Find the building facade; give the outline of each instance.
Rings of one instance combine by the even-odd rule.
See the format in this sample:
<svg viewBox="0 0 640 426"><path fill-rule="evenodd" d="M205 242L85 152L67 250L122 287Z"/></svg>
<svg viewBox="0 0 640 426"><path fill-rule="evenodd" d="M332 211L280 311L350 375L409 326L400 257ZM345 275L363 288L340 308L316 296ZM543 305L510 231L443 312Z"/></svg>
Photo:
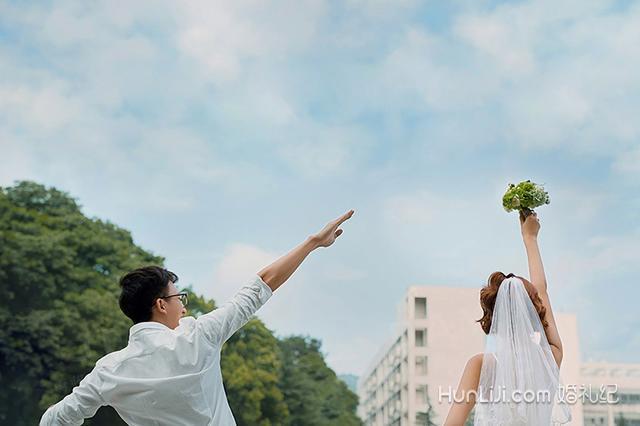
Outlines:
<svg viewBox="0 0 640 426"><path fill-rule="evenodd" d="M598 362L582 363L581 372L583 381L591 395L586 400L584 406L584 425L589 426L593 425L610 426L640 426L640 364L618 364ZM610 403L601 403L598 398L607 389L616 391Z"/></svg>

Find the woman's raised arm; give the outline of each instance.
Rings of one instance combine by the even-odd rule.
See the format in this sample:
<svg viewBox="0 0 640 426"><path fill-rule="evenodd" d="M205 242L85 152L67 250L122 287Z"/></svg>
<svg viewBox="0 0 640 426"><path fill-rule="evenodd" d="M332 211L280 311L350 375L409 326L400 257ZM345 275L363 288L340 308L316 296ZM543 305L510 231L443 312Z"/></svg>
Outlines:
<svg viewBox="0 0 640 426"><path fill-rule="evenodd" d="M530 278L531 283L536 289L545 309L545 319L548 325L545 329L546 336L557 364L560 366L563 355L563 351L561 339L556 325L547 290L547 282L537 240L540 224L536 212L526 217L520 214L521 231L527 255Z"/></svg>

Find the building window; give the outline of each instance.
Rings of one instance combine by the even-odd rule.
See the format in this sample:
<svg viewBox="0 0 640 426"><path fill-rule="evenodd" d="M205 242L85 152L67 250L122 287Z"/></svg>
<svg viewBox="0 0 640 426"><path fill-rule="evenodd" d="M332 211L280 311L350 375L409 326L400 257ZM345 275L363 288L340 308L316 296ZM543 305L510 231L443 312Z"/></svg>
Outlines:
<svg viewBox="0 0 640 426"><path fill-rule="evenodd" d="M419 375L427 375L427 356L417 356L415 362L415 366L416 374Z"/></svg>
<svg viewBox="0 0 640 426"><path fill-rule="evenodd" d="M423 347L427 345L427 329L416 329L415 332L415 346L418 347Z"/></svg>
<svg viewBox="0 0 640 426"><path fill-rule="evenodd" d="M631 404L636 405L640 404L640 393L616 393L616 395L614 395L618 397L619 404Z"/></svg>
<svg viewBox="0 0 640 426"><path fill-rule="evenodd" d="M427 404L428 402L428 385L424 384L421 384L416 386L416 402L418 405Z"/></svg>
<svg viewBox="0 0 640 426"><path fill-rule="evenodd" d="M427 317L427 313L426 298L424 297L416 297L414 300L414 309L415 319L424 319Z"/></svg>

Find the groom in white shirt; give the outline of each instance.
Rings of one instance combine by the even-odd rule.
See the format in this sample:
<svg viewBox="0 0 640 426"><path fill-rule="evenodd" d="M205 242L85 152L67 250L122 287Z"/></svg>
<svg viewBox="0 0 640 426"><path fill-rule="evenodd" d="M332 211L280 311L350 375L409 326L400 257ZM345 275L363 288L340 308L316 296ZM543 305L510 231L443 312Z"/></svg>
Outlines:
<svg viewBox="0 0 640 426"><path fill-rule="evenodd" d="M92 417L101 405L111 405L128 425L236 425L225 395L220 367L220 351L223 343L248 321L252 316L292 274L309 254L318 247L329 247L342 232L339 226L353 215L352 210L328 224L320 231L262 270L230 300L218 308L197 318L185 317L186 293L179 293L175 285L178 276L163 268L152 266L136 269L121 278L120 308L134 323L130 330L128 345L124 349L108 354L96 362L96 366L71 393L44 413L39 425L81 425L85 418Z"/></svg>

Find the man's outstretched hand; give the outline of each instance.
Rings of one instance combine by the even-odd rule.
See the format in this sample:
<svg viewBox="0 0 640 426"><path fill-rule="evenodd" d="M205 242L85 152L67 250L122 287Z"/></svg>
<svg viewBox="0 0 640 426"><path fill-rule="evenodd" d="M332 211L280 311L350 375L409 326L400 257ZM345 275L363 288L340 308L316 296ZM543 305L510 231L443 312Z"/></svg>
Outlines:
<svg viewBox="0 0 640 426"><path fill-rule="evenodd" d="M289 279L289 278L311 252L317 248L322 247L327 247L333 244L336 238L341 235L343 231L339 227L353 215L354 211L351 210L340 217L330 222L318 233L310 236L305 241L271 264L261 270L258 274L270 288L274 291Z"/></svg>
<svg viewBox="0 0 640 426"><path fill-rule="evenodd" d="M338 218L330 222L320 231L316 234L311 236L311 239L317 247L327 247L331 245L335 242L336 238L340 236L343 232L343 230L339 228L342 224L353 216L355 210L351 210Z"/></svg>

